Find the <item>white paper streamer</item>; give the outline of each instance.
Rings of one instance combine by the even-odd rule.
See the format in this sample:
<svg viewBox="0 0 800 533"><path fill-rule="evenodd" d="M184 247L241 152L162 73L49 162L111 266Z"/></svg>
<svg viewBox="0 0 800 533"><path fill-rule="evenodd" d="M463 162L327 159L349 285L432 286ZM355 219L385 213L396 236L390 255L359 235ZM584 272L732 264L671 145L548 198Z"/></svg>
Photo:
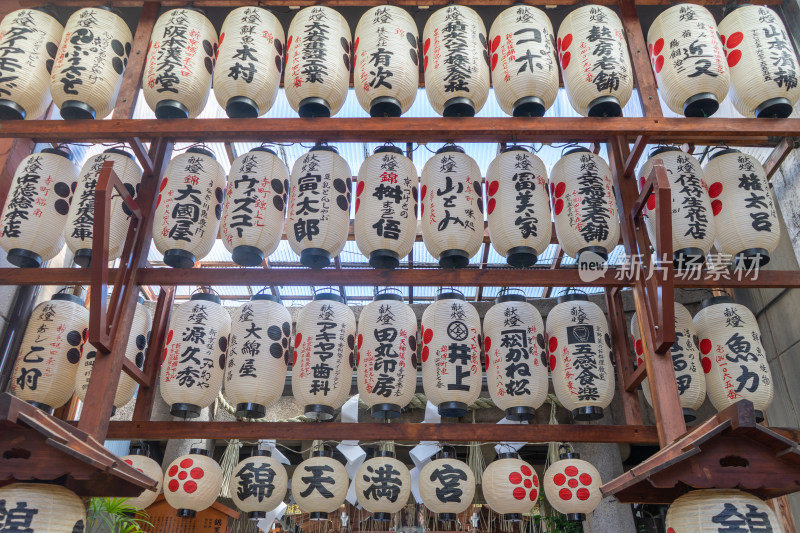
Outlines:
<svg viewBox="0 0 800 533"><path fill-rule="evenodd" d="M285 502L281 502L275 509L267 513L265 518L261 519L257 523L257 527L261 530L265 532L269 532L273 525L276 520L280 520L284 514L288 507Z"/></svg>
<svg viewBox="0 0 800 533"><path fill-rule="evenodd" d="M508 452L512 449L516 452L528 443L524 442L502 442L494 447L497 454ZM504 417L496 424L514 424L518 425L523 424L527 424L527 421L513 421L508 419Z"/></svg>
<svg viewBox="0 0 800 533"><path fill-rule="evenodd" d="M276 440L259 440L258 449L267 450L271 452L273 458L277 459L281 463L287 465L291 464L289 459L282 454L277 447Z"/></svg>
<svg viewBox="0 0 800 533"><path fill-rule="evenodd" d="M416 466L410 470L411 484L411 491L417 503L422 503L419 486L419 480L420 472L421 468Z"/></svg>
<svg viewBox="0 0 800 533"><path fill-rule="evenodd" d="M358 444L359 440L344 440L336 447L348 461L345 466L349 479L353 480L354 476L366 457L366 453ZM352 396L342 407L341 412L341 419L343 423L358 423L358 405L359 395ZM351 481L346 498L347 501L353 505L357 505L357 500L354 482Z"/></svg>

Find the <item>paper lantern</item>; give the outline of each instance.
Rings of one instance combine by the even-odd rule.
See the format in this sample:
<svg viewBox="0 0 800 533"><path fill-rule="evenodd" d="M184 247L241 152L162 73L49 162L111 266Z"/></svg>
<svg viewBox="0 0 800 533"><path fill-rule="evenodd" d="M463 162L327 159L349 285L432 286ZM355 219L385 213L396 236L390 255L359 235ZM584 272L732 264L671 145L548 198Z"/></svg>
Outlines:
<svg viewBox="0 0 800 533"><path fill-rule="evenodd" d="M381 419L395 418L401 415L401 409L410 403L416 391L416 373L417 322L415 313L409 305L403 302L401 294L385 292L375 296L372 302L363 307L359 316L357 344L358 349L357 368L359 398L369 406L373 417Z"/></svg>
<svg viewBox="0 0 800 533"><path fill-rule="evenodd" d="M156 461L145 455L141 448L131 448L131 454L120 458L126 463L144 474L148 477L156 481L156 490L151 490L145 489L139 496L128 498L125 503L136 507L140 509L145 509L153 504L163 489L163 473L161 467Z"/></svg>
<svg viewBox="0 0 800 533"><path fill-rule="evenodd" d="M589 301L587 296L582 294L569 294L558 298L558 303L547 316L546 328L550 355L549 364L554 390L560 403L571 412L575 420L595 420L603 417L603 411L613 400L615 382L614 369L611 364L611 340L605 315L599 306Z"/></svg>
<svg viewBox="0 0 800 533"><path fill-rule="evenodd" d="M532 420L536 409L544 403L548 390L548 371L546 366L545 327L539 311L527 301L524 294L508 292L500 294L495 303L486 313L483 324L483 335L486 360L487 383L490 395L497 407L503 410L509 420Z"/></svg>
<svg viewBox="0 0 800 533"><path fill-rule="evenodd" d="M373 155L366 158L359 171L357 188L354 229L356 242L362 254L369 258L370 265L374 268L396 268L401 260L411 252L416 238L417 224L417 198L418 176L412 160L404 156L401 149L393 146L377 147Z"/></svg>
<svg viewBox="0 0 800 533"><path fill-rule="evenodd" d="M305 266L318 269L330 266L331 258L338 256L344 247L349 231L349 222L352 175L348 164L333 147L317 145L296 161L292 169L287 218L287 239L292 250L300 256L300 262Z"/></svg>
<svg viewBox="0 0 800 533"><path fill-rule="evenodd" d="M617 117L622 115L622 109L630 98L633 87L632 69L623 26L617 14L610 8L599 5L586 5L570 12L559 27L557 45L566 90L571 106L583 116L596 117Z"/></svg>
<svg viewBox="0 0 800 533"><path fill-rule="evenodd" d="M488 96L490 84L489 53L485 27L481 18L474 10L465 6L449 5L436 11L428 18L423 31L423 61L425 89L429 102L437 113L446 117L465 116L474 116L483 106Z"/></svg>
<svg viewBox="0 0 800 533"><path fill-rule="evenodd" d="M74 200L70 206L64 235L67 245L74 255L74 261L82 267L90 267L92 253L96 187L103 166L106 161L113 162L113 170L125 187L129 195L136 199L142 177L142 171L133 154L121 149L110 148L95 156L87 159L80 171L74 195ZM121 257L130 224L131 212L115 189L112 194L108 235L108 260L113 261Z"/></svg>
<svg viewBox="0 0 800 533"><path fill-rule="evenodd" d="M156 247L164 256L164 262L169 266L177 268L190 268L211 251L219 230L226 179L222 166L217 162L213 153L203 148L190 148L172 159L166 167L160 186L153 222L153 241Z"/></svg>
<svg viewBox="0 0 800 533"><path fill-rule="evenodd" d="M702 309L694 316L694 322L700 342L701 364L706 376L706 383L709 399L719 412L742 399L750 400L753 404L757 421L762 421L764 417L763 413L772 402L774 393L771 373L758 324L754 315L746 306L734 303L730 296L717 296L702 301Z"/></svg>
<svg viewBox="0 0 800 533"><path fill-rule="evenodd" d="M483 204L480 169L476 162L459 147L451 145L439 149L434 156L427 161L422 173L421 208L421 223L423 240L429 253L439 261L439 265L444 268L462 268L468 266L470 258L478 252L483 242Z"/></svg>
<svg viewBox="0 0 800 533"><path fill-rule="evenodd" d="M288 485L288 478L285 467L277 460L271 457L271 451L258 449L254 455L239 462L233 469L230 480L229 491L231 498L238 509L246 513L251 520L266 518L267 513L281 504L286 494Z"/></svg>
<svg viewBox="0 0 800 533"><path fill-rule="evenodd" d="M611 173L607 163L599 156L584 148L577 148L568 151L553 167L550 177L551 198L556 232L559 243L566 254L577 259L579 263L585 262L580 256L588 251L606 261L609 254L619 242L619 223Z"/></svg>
<svg viewBox="0 0 800 533"><path fill-rule="evenodd" d="M716 23L712 14L704 6L682 3L668 8L659 15L650 27L647 37L648 50L662 98L673 112L688 117L707 117L713 115L728 92L730 83L729 71Z"/></svg>
<svg viewBox="0 0 800 533"><path fill-rule="evenodd" d="M77 185L78 170L70 153L59 149L46 148L23 159L16 171L5 203L0 234L0 245L7 253L7 259L11 264L25 268L38 267L58 254L64 246L64 230L73 194Z"/></svg>
<svg viewBox="0 0 800 533"><path fill-rule="evenodd" d="M147 53L146 64L142 82L142 88L146 102L158 118L195 118L202 112L208 99L217 51L217 35L213 25L200 9L188 7L168 10L160 16L154 25Z"/></svg>
<svg viewBox="0 0 800 533"><path fill-rule="evenodd" d="M222 469L216 461L210 457L207 450L200 448L191 448L189 454L178 457L169 466L164 477L164 495L168 504L177 510L177 516L185 518L194 518L197 512L205 510L213 504L219 495L223 477Z"/></svg>
<svg viewBox="0 0 800 533"><path fill-rule="evenodd" d="M284 162L271 149L258 147L240 156L233 161L227 187L221 222L221 237L227 250L231 252L234 262L243 266L261 266L264 259L274 252L280 241L283 230L285 207L289 184L289 172Z"/></svg>
<svg viewBox="0 0 800 533"><path fill-rule="evenodd" d="M279 297L267 294L257 294L252 296L249 302L238 307L233 314L225 376L225 395L229 402L236 406L236 417L263 418L266 413L266 407L279 399L283 392L289 353L289 341L291 334L291 316Z"/></svg>
<svg viewBox="0 0 800 533"><path fill-rule="evenodd" d="M38 8L12 11L4 17L0 25L0 53L4 59L0 80L0 120L38 119L44 114L51 100L49 89L51 72L63 31L63 27L50 13Z"/></svg>
<svg viewBox="0 0 800 533"><path fill-rule="evenodd" d="M297 318L292 371L292 393L297 402L305 406L305 416L320 420L329 420L333 418L335 409L340 408L349 397L354 362L356 323L354 313L344 302L342 297L333 293L317 293L312 301L303 307Z"/></svg>
<svg viewBox="0 0 800 533"><path fill-rule="evenodd" d="M202 409L212 404L217 397L221 387L225 368L229 334L231 330L231 317L222 306L220 298L211 294L197 293L192 295L189 301L177 306L172 315L166 340L160 376L160 388L162 397L169 406L172 416L188 418L198 418Z"/></svg>
<svg viewBox="0 0 800 533"><path fill-rule="evenodd" d="M67 403L73 395L78 364L86 337L89 323L89 312L83 305L83 300L77 296L65 293L57 293L48 301L42 302L34 308L23 336L11 383L11 392L19 398L49 413Z"/></svg>
<svg viewBox="0 0 800 533"><path fill-rule="evenodd" d="M725 149L712 154L704 169L712 209L715 228L715 247L719 253L732 255L736 262L740 262L749 267L753 265L764 266L769 262L771 253L777 248L780 238L780 222L766 173L760 162L754 157L734 149Z"/></svg>
<svg viewBox="0 0 800 533"><path fill-rule="evenodd" d="M719 24L720 39L723 45L730 73L732 102L739 113L748 117L767 118L786 118L790 116L794 106L800 98L800 88L797 83L798 59L785 26L776 12L765 6L741 5L734 8Z"/></svg>
<svg viewBox="0 0 800 533"><path fill-rule="evenodd" d="M520 459L517 453L500 453L497 459L488 465L482 474L482 489L485 500L491 509L498 513L502 514L505 521L522 521L522 515L531 511L537 502L539 491L539 479L533 467L528 463Z"/></svg>
<svg viewBox="0 0 800 533"><path fill-rule="evenodd" d="M349 486L349 478L344 466L338 461L332 458L329 450L320 450L311 453L311 457L303 461L296 467L292 477L291 488L293 498L303 512L309 514L310 520L327 520L328 514L337 510L344 502Z"/></svg>
<svg viewBox="0 0 800 533"><path fill-rule="evenodd" d="M679 497L670 505L666 515L665 527L668 533L714 533L739 530L744 532L771 531L777 533L783 530L780 522L772 509L766 502L755 496L743 491L732 489L704 489L702 490L692 490Z"/></svg>
<svg viewBox="0 0 800 533"><path fill-rule="evenodd" d="M474 474L468 465L444 451L440 457L428 463L422 468L419 478L419 492L424 505L433 512L437 513L439 521L456 521L458 513L465 511L472 504L476 485Z"/></svg>
<svg viewBox="0 0 800 533"><path fill-rule="evenodd" d="M43 483L13 483L0 488L0 506L3 510L3 528L10 532L40 533L83 533L86 526L85 507L81 499L72 491L62 486Z"/></svg>
<svg viewBox="0 0 800 533"><path fill-rule="evenodd" d="M479 315L475 308L465 301L463 294L456 291L439 293L434 302L425 309L421 322L421 351L423 388L429 402L437 406L439 415L449 417L461 417L467 414L468 407L478 399L482 386L482 369L480 360L481 336L481 327Z"/></svg>
<svg viewBox="0 0 800 533"><path fill-rule="evenodd" d="M600 489L602 482L599 472L591 463L580 459L579 454L573 452L560 455L560 460L552 463L545 472L543 480L543 487L548 503L559 512L566 515L568 521L582 521L586 519L586 515L592 513L600 503L603 497Z"/></svg>
<svg viewBox="0 0 800 533"><path fill-rule="evenodd" d="M408 468L401 462L394 458L394 453L386 451L378 451L375 456L363 462L354 476L355 490L358 502L362 507L372 514L373 521L390 521L393 514L401 511L408 501L411 491L411 478Z"/></svg>
<svg viewBox="0 0 800 533"><path fill-rule="evenodd" d="M345 18L333 9L321 5L304 8L295 15L289 27L286 50L286 73L284 77L285 94L291 107L302 117L329 117L335 115L344 104L349 87L349 79L351 67L351 31Z"/></svg>
<svg viewBox="0 0 800 533"><path fill-rule="evenodd" d="M550 243L552 231L551 216L547 186L547 171L542 160L521 146L510 146L504 150L490 163L487 173L487 186L488 200L487 207L489 236L493 247L511 265L517 267L525 267L534 265L540 255Z"/></svg>

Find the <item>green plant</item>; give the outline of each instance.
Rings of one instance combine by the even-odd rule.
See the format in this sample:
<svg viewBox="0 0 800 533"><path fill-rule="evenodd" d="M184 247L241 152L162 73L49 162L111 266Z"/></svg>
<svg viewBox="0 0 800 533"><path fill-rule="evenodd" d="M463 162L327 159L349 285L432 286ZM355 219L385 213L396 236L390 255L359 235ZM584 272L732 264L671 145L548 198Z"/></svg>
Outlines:
<svg viewBox="0 0 800 533"><path fill-rule="evenodd" d="M91 533L101 531L101 527L105 526L104 530L109 530L114 533L143 533L142 527L153 525L148 521L149 516L146 511L128 503L129 498L104 498L91 498L87 512L87 533Z"/></svg>
<svg viewBox="0 0 800 533"><path fill-rule="evenodd" d="M545 531L551 533L581 533L583 530L581 524L568 521L564 515L559 513L554 516L533 515L532 518L534 525L540 528L540 531Z"/></svg>

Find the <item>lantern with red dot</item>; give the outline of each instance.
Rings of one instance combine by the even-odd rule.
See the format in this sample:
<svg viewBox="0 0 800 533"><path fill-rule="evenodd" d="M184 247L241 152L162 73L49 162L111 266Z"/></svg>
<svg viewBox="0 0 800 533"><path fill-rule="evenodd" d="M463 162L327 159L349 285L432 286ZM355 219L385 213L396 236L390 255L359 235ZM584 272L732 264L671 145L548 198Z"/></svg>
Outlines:
<svg viewBox="0 0 800 533"><path fill-rule="evenodd" d="M162 491L163 473L160 465L156 461L145 455L143 449L139 447L132 447L131 454L120 458L126 463L144 474L148 477L156 481L156 490L144 490L139 496L127 499L126 503L141 509L145 509L151 505Z"/></svg>
<svg viewBox="0 0 800 533"><path fill-rule="evenodd" d="M203 511L212 505L218 497L223 479L223 473L219 464L210 457L207 450L200 448L191 448L189 454L177 458L169 465L164 478L164 494L169 505L176 509L179 517L190 518L194 517L198 511Z"/></svg>
<svg viewBox="0 0 800 533"><path fill-rule="evenodd" d="M497 459L487 466L482 475L482 489L484 497L491 509L503 515L504 520L518 522L522 520L522 515L531 511L537 501L539 494L539 479L532 466L528 462L522 460L516 452L505 452L498 455Z"/></svg>
<svg viewBox="0 0 800 533"><path fill-rule="evenodd" d="M732 489L704 489L689 491L672 502L666 514L665 526L667 533L721 533L727 531L732 533L738 530L743 533L770 532L778 533L785 530L781 525L770 505L756 496L743 491Z"/></svg>
<svg viewBox="0 0 800 533"><path fill-rule="evenodd" d="M292 477L291 488L293 498L302 511L309 514L309 519L313 521L327 521L329 513L335 512L344 502L349 486L349 480L347 472L342 463L332 457L332 451L326 447L311 452L311 456L296 467Z"/></svg>
<svg viewBox="0 0 800 533"><path fill-rule="evenodd" d="M602 494L600 489L602 482L600 475L596 468L590 463L581 459L578 453L562 450L559 456L560 460L550 465L544 474L543 483L544 492L549 504L558 511L566 515L568 521L584 521L587 514L592 513L602 500Z"/></svg>
<svg viewBox="0 0 800 533"><path fill-rule="evenodd" d="M463 512L472 504L476 488L475 477L470 467L464 462L458 459L454 451L442 450L438 458L426 464L420 472L419 483L419 492L423 503L427 508L436 513L439 521L455 521L459 513Z"/></svg>
<svg viewBox="0 0 800 533"><path fill-rule="evenodd" d="M393 514L399 512L407 504L411 489L411 478L408 468L401 462L394 458L394 451L377 451L375 456L363 462L354 476L355 490L359 504L372 514L373 520L383 522L390 521Z"/></svg>
<svg viewBox="0 0 800 533"><path fill-rule="evenodd" d="M272 457L270 450L258 449L254 455L241 461L233 468L230 479L229 492L237 508L244 512L248 513L248 518L252 520L266 518L267 513L275 509L283 500L286 495L288 484L288 477L284 465Z"/></svg>

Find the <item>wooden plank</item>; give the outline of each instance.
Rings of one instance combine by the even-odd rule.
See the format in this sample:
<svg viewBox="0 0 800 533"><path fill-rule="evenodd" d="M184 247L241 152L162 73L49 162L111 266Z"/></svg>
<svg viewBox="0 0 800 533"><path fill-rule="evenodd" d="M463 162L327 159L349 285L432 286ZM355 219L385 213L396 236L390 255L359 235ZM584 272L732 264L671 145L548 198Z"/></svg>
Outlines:
<svg viewBox="0 0 800 533"><path fill-rule="evenodd" d="M793 149L797 148L800 143L797 138L784 138L773 150L765 161L763 166L768 180L774 175L791 152Z"/></svg>
<svg viewBox="0 0 800 533"><path fill-rule="evenodd" d="M146 387L140 387L137 396L132 419L136 421L149 420L157 388L156 385L162 360L162 350L165 345L173 303L175 291L174 287L162 287L159 296L153 319L150 339L147 349L143 372L152 386Z"/></svg>
<svg viewBox="0 0 800 533"><path fill-rule="evenodd" d="M24 158L31 154L35 146L32 140L28 139L19 139L8 138L4 139L0 139L0 157L0 212L3 209L17 168Z"/></svg>
<svg viewBox="0 0 800 533"><path fill-rule="evenodd" d="M635 81L645 116L652 118L662 117L662 112L657 90L656 80L651 67L648 50L636 9L635 1L630 0L619 0L619 6L621 19L625 32L634 72Z"/></svg>
<svg viewBox="0 0 800 533"><path fill-rule="evenodd" d="M637 367L633 373L629 377L624 384L625 390L631 392L637 390L638 387L647 377L646 365L642 365Z"/></svg>
<svg viewBox="0 0 800 533"><path fill-rule="evenodd" d="M358 7L384 5L386 0L260 0L257 4L263 7L288 7L299 8L315 5L324 5L330 7ZM74 8L110 5L117 7L139 7L142 0L50 0L50 4ZM191 5L197 7L221 7L232 8L244 6L250 6L254 4L252 0L192 0ZM458 5L479 6L495 6L500 7L514 5L516 0L462 0ZM540 6L555 6L584 4L579 0L529 0L525 4ZM672 5L670 0L637 0L636 5L658 5L667 6ZM727 5L728 0L698 0L696 4L711 6L718 6ZM395 0L391 4L402 6L417 7L421 4L420 0ZM186 0L164 0L160 3L166 7L186 7ZM451 0L425 0L424 5L434 7L443 6L451 4ZM37 0L14 0L12 4L18 3L26 7L35 7L42 4ZM616 0L593 0L591 4L607 5L612 6L616 5ZM758 4L769 5L781 5L781 0L763 0ZM4 5L0 10L5 10Z"/></svg>
<svg viewBox="0 0 800 533"><path fill-rule="evenodd" d="M626 178L633 177L638 163L645 148L648 143L648 139L647 136L642 135L637 137L632 150L626 160L624 168L624 177Z"/></svg>
<svg viewBox="0 0 800 533"><path fill-rule="evenodd" d="M605 290L606 303L615 361L617 387L623 410L626 425L642 425L641 407L637 390L631 391L624 386L634 370L628 338L629 339L621 297L618 289L614 288Z"/></svg>
<svg viewBox="0 0 800 533"><path fill-rule="evenodd" d="M112 118L117 119L128 119L132 118L135 106L137 101L146 62L146 55L151 35L160 7L159 2L148 1L143 4L138 2L142 7L132 44L131 52L121 84Z"/></svg>

